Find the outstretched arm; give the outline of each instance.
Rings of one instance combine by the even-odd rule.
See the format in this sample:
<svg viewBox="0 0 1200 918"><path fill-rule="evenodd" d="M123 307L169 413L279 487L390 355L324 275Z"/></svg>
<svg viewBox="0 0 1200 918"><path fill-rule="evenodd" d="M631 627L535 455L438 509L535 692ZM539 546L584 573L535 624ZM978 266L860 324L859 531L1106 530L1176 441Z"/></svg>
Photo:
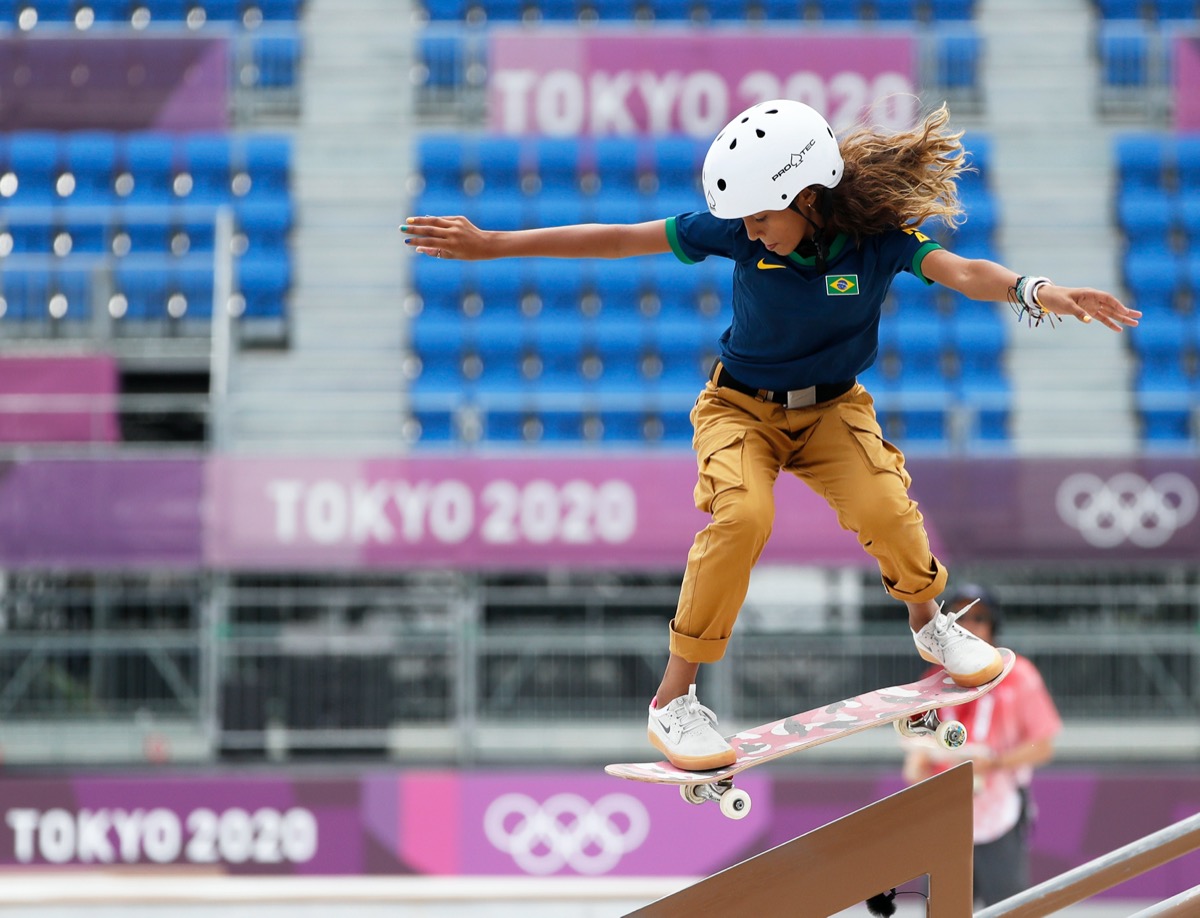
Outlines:
<svg viewBox="0 0 1200 918"><path fill-rule="evenodd" d="M928 278L977 300L1005 301L1019 278L1013 271L997 263L981 259L967 259L943 249L935 249L926 256L921 265L921 271ZM1073 316L1086 323L1095 319L1114 331L1121 331L1123 326L1136 326L1141 313L1127 307L1111 294L1091 288L1076 288L1045 284L1038 289L1038 302L1045 311L1061 316Z"/></svg>
<svg viewBox="0 0 1200 918"><path fill-rule="evenodd" d="M478 228L464 217L421 216L408 218L401 228L406 242L419 253L435 257L465 260L477 260L507 257L614 258L670 252L665 220L636 224L584 224L513 231L489 231Z"/></svg>

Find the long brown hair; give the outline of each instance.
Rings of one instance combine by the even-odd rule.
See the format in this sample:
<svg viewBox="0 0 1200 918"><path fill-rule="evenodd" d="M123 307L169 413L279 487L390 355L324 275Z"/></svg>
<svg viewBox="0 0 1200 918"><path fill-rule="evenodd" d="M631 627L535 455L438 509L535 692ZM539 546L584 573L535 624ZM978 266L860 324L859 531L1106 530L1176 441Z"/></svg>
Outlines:
<svg viewBox="0 0 1200 918"><path fill-rule="evenodd" d="M949 225L958 225L966 218L957 193L957 178L967 168L961 141L962 131L953 132L948 129L949 111L944 103L910 131L887 133L873 127L861 127L846 135L839 144L845 165L842 179L832 191L832 212L828 220L829 228L860 237L904 227L917 226L936 216Z"/></svg>

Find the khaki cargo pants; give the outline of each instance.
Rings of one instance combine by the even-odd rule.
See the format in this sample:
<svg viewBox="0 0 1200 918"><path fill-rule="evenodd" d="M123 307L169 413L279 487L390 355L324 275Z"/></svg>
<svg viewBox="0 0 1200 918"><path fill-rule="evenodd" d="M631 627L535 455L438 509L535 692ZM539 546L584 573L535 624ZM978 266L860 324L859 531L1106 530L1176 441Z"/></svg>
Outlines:
<svg viewBox="0 0 1200 918"><path fill-rule="evenodd" d="M945 588L947 571L932 554L921 514L907 491L911 483L901 452L883 438L870 394L859 384L837 399L795 410L708 382L691 413L699 472L694 494L696 507L711 514L712 521L697 535L691 548L670 638L671 652L693 663L714 662L722 657L748 588L750 573L771 534L774 515L773 487L781 469L796 475L830 504L843 528L856 532L860 544L877 561L887 593L901 601L922 602L936 598Z"/></svg>

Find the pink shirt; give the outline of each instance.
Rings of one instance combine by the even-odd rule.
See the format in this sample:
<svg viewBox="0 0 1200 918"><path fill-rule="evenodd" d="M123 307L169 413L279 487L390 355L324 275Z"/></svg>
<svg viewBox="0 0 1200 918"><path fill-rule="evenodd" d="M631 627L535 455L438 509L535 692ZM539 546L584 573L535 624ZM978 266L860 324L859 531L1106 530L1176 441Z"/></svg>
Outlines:
<svg viewBox="0 0 1200 918"><path fill-rule="evenodd" d="M1036 667L1024 657L1018 656L1013 670L995 689L973 702L941 710L938 715L944 720L959 720L968 730L968 743L959 753L972 757L998 757L1022 746L1058 736L1062 726L1061 719ZM974 840L977 845L994 841L1012 829L1019 820L1021 807L1020 789L1030 783L1032 768L1021 767L1014 769L995 769L982 776L977 776L974 800ZM946 770L953 762L934 763L934 773Z"/></svg>

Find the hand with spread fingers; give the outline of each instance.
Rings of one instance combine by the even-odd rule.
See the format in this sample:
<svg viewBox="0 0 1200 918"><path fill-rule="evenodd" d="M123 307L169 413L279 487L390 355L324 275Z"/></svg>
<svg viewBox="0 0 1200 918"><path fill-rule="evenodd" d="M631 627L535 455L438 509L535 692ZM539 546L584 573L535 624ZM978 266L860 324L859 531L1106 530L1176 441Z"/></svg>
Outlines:
<svg viewBox="0 0 1200 918"><path fill-rule="evenodd" d="M400 230L405 236L405 244L413 247L417 253L444 259L476 260L494 256L488 254L487 238L488 233L474 226L467 218L460 216L420 216L407 218Z"/></svg>
<svg viewBox="0 0 1200 918"><path fill-rule="evenodd" d="M1038 290L1038 301L1044 310L1060 316L1073 316L1086 324L1094 319L1112 330L1120 332L1123 326L1136 327L1142 313L1126 306L1113 295L1098 289L1061 287L1046 283Z"/></svg>

